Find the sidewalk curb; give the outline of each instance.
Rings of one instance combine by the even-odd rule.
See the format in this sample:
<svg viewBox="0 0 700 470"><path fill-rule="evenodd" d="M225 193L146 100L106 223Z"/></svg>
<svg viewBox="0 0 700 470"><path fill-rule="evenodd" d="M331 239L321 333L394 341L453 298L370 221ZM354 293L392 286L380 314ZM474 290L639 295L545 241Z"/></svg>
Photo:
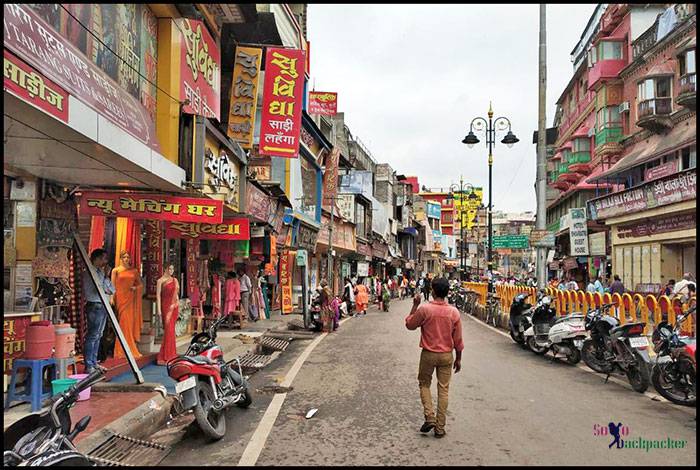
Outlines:
<svg viewBox="0 0 700 470"><path fill-rule="evenodd" d="M80 452L87 454L108 439L111 434L109 431L139 439L147 437L161 427L163 422L167 421L174 399L173 397L165 397L160 393L154 391L154 394L140 405L125 415L103 427L84 439L78 442L76 446Z"/></svg>

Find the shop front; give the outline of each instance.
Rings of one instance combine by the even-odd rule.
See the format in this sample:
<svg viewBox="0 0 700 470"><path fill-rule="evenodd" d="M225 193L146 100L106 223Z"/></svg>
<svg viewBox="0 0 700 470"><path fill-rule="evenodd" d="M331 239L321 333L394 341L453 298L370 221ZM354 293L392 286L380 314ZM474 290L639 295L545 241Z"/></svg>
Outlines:
<svg viewBox="0 0 700 470"><path fill-rule="evenodd" d="M316 245L316 253L320 255L319 259L321 264L320 269L321 273L327 274L327 268L322 266L328 264L329 240L332 236L333 272L331 278L332 283L331 288L334 293L338 293L342 292L345 276L352 276L352 268L353 254L357 252L358 244L355 235L355 229L354 224L341 220L334 220L332 234L329 232L330 222L330 217L324 214Z"/></svg>
<svg viewBox="0 0 700 470"><path fill-rule="evenodd" d="M656 293L671 279L678 280L687 272L696 275L696 174L693 170L682 171L641 185L626 191L594 199L588 202L589 211L595 220L602 220L611 228L612 270L614 274L619 274L628 289Z"/></svg>

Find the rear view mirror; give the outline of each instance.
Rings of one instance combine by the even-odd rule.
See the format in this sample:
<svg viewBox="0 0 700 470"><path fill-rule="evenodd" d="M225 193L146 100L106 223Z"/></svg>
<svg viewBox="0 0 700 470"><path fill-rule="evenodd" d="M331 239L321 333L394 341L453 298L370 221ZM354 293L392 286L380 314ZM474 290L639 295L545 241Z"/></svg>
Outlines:
<svg viewBox="0 0 700 470"><path fill-rule="evenodd" d="M72 432L68 435L68 439L72 442L75 437L80 433L84 431L88 426L91 419L91 416L88 415L83 417L76 425Z"/></svg>

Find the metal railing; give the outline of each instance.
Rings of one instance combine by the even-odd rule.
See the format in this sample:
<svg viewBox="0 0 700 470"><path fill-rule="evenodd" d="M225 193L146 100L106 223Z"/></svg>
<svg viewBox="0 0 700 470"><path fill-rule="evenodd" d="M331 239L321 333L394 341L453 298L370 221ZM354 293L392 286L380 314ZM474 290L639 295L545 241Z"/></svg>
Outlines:
<svg viewBox="0 0 700 470"><path fill-rule="evenodd" d="M680 83L679 94L690 93L696 93L696 73L689 73L681 76L680 79Z"/></svg>
<svg viewBox="0 0 700 470"><path fill-rule="evenodd" d="M638 120L647 117L655 115L667 115L671 113L672 109L672 97L665 97L663 98L654 98L641 101L638 104Z"/></svg>

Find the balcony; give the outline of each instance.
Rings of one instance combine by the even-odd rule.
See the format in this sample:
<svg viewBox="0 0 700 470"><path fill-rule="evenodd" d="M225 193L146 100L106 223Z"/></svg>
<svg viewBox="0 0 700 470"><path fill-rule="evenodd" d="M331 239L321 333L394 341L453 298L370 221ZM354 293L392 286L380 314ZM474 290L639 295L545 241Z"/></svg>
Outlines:
<svg viewBox="0 0 700 470"><path fill-rule="evenodd" d="M590 164L591 160L590 151L580 151L578 152L572 152L572 153L569 159L569 171L572 172L585 175L590 174L592 168Z"/></svg>
<svg viewBox="0 0 700 470"><path fill-rule="evenodd" d="M559 126L558 135L560 136L564 135L574 122L580 117L582 112L594 101L595 95L593 92L589 92L576 106L575 109L568 113L566 117L562 121Z"/></svg>
<svg viewBox="0 0 700 470"><path fill-rule="evenodd" d="M672 109L672 98L668 97L656 98L644 100L638 103L637 126L644 128L653 132L660 132L673 126L670 116Z"/></svg>
<svg viewBox="0 0 700 470"><path fill-rule="evenodd" d="M622 59L608 59L606 60L600 60L594 64L592 68L589 69L588 78L588 89L593 90L601 83L611 79L617 78L620 72L626 65L626 60Z"/></svg>
<svg viewBox="0 0 700 470"><path fill-rule="evenodd" d="M688 73L680 77L680 84L679 93L675 100L676 104L686 107L694 111L696 107L695 99L696 100L696 73Z"/></svg>
<svg viewBox="0 0 700 470"><path fill-rule="evenodd" d="M596 149L596 154L598 157L602 157L614 154L620 153L622 149L621 145L619 143L623 136L623 129L620 127L608 127L600 129L595 135Z"/></svg>
<svg viewBox="0 0 700 470"><path fill-rule="evenodd" d="M567 163L568 164L563 164L559 166L558 174L557 176L556 183L562 182L562 181L571 183L575 183L579 180L581 175L578 174L569 167L571 166Z"/></svg>

